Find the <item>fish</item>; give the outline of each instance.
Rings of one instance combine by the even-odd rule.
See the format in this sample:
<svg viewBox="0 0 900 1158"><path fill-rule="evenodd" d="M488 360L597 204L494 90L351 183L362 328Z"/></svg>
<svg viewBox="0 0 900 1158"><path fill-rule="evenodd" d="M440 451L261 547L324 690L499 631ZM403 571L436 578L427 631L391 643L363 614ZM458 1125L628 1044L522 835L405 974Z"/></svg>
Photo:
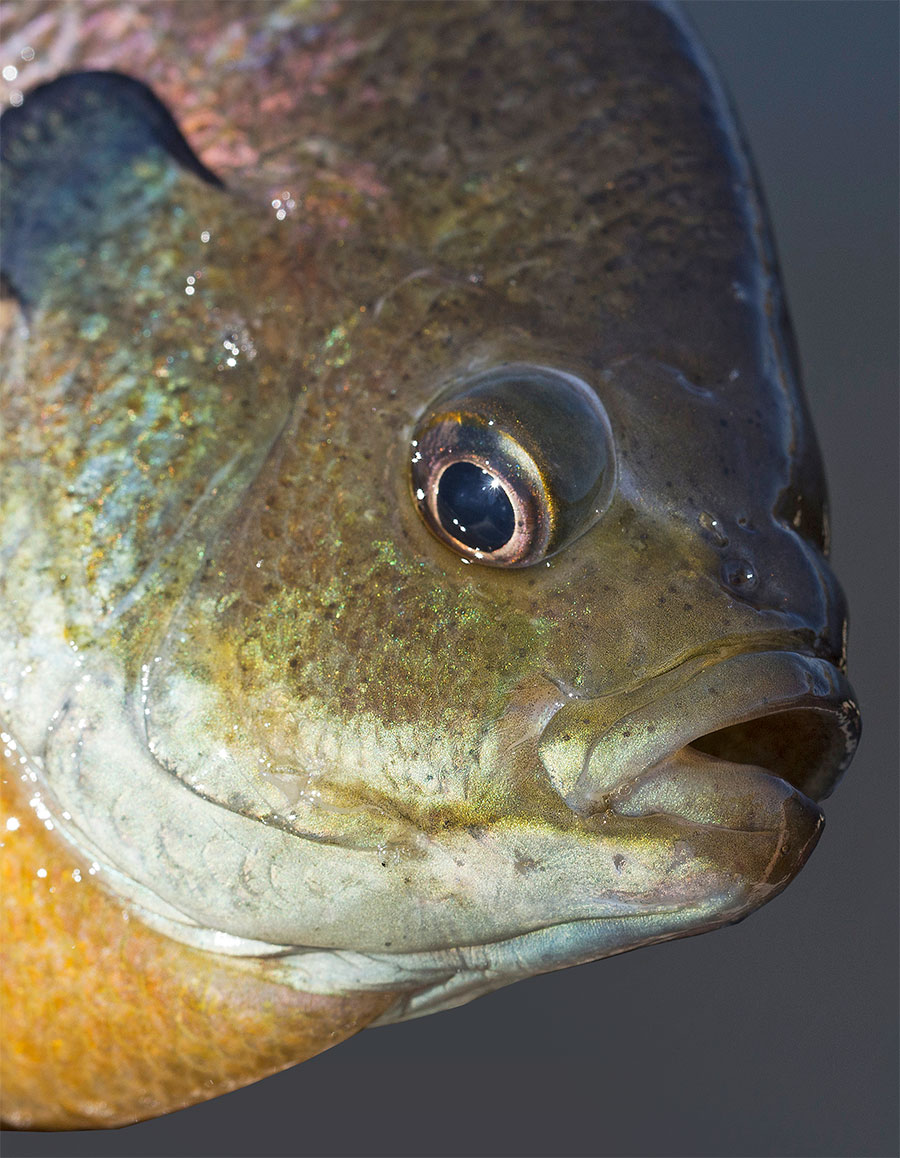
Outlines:
<svg viewBox="0 0 900 1158"><path fill-rule="evenodd" d="M21 1129L116 1125L167 1112L306 1058L360 1028L443 1010L522 977L733 923L771 898L797 874L822 830L821 801L851 760L859 714L845 675L846 610L827 558L826 496L758 191L725 101L694 40L668 6L347 6L305 11L285 37L282 7L235 8L265 98L243 109L278 113L268 128L196 154L151 89L111 71L63 75L4 115L3 276L16 300L3 385L0 678L8 814L2 859L7 905L4 1118Z"/></svg>

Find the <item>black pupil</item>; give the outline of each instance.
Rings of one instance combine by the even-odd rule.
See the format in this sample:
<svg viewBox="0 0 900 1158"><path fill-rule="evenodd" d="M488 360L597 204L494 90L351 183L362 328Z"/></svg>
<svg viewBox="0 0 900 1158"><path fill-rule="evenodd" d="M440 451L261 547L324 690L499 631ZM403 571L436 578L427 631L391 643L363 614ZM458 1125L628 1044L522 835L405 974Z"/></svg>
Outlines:
<svg viewBox="0 0 900 1158"><path fill-rule="evenodd" d="M509 542L515 530L515 512L506 492L496 477L478 465L470 462L457 462L448 467L440 477L437 496L437 510L442 526L448 534L471 548L487 552L495 551Z"/></svg>

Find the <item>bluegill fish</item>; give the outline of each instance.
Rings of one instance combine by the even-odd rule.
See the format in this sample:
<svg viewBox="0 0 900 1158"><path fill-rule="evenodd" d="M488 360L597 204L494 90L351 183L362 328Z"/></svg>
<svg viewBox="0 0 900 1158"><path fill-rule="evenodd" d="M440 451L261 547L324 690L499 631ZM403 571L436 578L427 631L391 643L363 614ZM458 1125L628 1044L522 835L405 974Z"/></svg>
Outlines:
<svg viewBox="0 0 900 1158"><path fill-rule="evenodd" d="M47 1064L46 1007L26 1002L10 1048L6 1116L22 1126L116 1124L181 1106L308 1055L362 1026L442 1009L524 976L736 921L782 889L801 867L822 827L818 806L852 756L858 719L844 669L845 608L828 564L822 472L804 408L757 192L720 94L676 20L653 6L362 6L290 14L283 8L237 9L275 125L222 144L221 187L212 149L199 161L152 92L122 74L74 74L36 91L4 119L4 277L20 304L4 376L0 690L14 825L3 854L22 959L12 958L13 993L43 943L50 974L75 997L103 981L108 1023L89 1027L89 1065ZM57 1018L48 1032L84 1053L84 1013L39 983ZM62 962L52 937L71 941L74 921L85 952ZM184 1020L210 1030L202 1049L184 1049ZM136 977L164 1000L133 992Z"/></svg>

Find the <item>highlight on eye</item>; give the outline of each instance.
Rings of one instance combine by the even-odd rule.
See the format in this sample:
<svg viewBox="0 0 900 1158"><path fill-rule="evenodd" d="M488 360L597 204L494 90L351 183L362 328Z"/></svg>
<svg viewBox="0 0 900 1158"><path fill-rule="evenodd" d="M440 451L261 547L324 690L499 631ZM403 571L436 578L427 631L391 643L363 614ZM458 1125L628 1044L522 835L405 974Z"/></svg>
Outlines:
<svg viewBox="0 0 900 1158"><path fill-rule="evenodd" d="M522 567L545 559L588 530L607 508L615 484L615 458L610 423L592 387L571 373L545 367L510 362L444 388L417 424L411 446L411 488L423 521L436 536L465 559L494 566Z"/></svg>

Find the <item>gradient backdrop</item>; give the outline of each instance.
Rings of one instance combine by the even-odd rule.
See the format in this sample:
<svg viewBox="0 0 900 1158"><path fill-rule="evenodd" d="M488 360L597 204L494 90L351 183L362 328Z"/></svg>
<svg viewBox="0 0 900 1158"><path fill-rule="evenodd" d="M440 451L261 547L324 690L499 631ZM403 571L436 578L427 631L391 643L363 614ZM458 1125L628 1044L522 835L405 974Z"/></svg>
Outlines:
<svg viewBox="0 0 900 1158"><path fill-rule="evenodd" d="M827 809L828 829L805 871L782 897L740 926L523 982L464 1008L408 1024L368 1032L295 1070L162 1120L108 1133L4 1135L3 1155L105 1156L382 1155L803 1156L897 1156L897 370L897 52L899 8L895 2L707 2L686 5L725 75L755 154L772 215L833 499L834 559L849 596L852 620L850 670L863 707L864 735L858 758Z"/></svg>

